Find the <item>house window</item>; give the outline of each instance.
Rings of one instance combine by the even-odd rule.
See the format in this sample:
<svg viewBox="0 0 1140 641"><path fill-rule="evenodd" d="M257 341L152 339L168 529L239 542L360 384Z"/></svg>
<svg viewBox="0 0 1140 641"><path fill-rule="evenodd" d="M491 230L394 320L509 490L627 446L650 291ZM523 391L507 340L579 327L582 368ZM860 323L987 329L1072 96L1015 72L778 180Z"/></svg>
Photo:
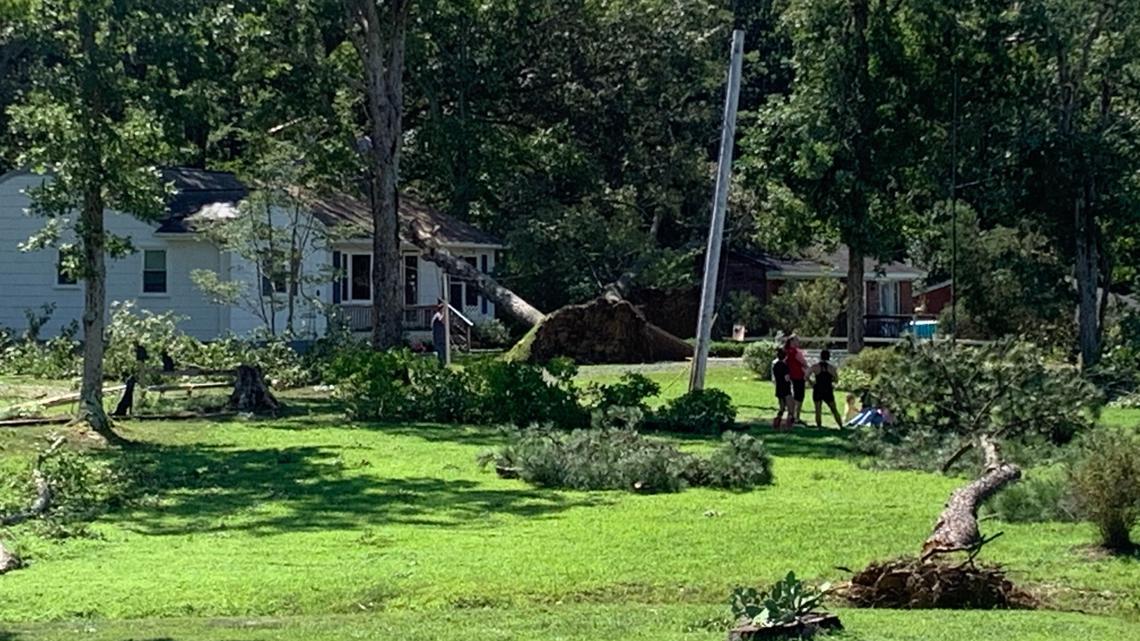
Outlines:
<svg viewBox="0 0 1140 641"><path fill-rule="evenodd" d="M57 253L56 271L57 285L62 286L70 286L77 285L78 281L75 275L64 268L63 255L62 251Z"/></svg>
<svg viewBox="0 0 1140 641"><path fill-rule="evenodd" d="M371 254L352 254L349 258L349 276L348 289L346 299L353 301L371 301L371 277L372 265Z"/></svg>
<svg viewBox="0 0 1140 641"><path fill-rule="evenodd" d="M404 304L410 306L418 305L418 256L414 255L404 256Z"/></svg>
<svg viewBox="0 0 1140 641"><path fill-rule="evenodd" d="M284 274L276 274L271 276L265 275L262 276L261 289L263 296L271 296L275 294L284 294L287 290L287 286L286 279Z"/></svg>
<svg viewBox="0 0 1140 641"><path fill-rule="evenodd" d="M899 283L895 281L886 281L878 284L879 302L879 312L881 315L888 316L898 315L900 306L899 302L900 296Z"/></svg>
<svg viewBox="0 0 1140 641"><path fill-rule="evenodd" d="M167 250L143 250L143 293L167 293Z"/></svg>

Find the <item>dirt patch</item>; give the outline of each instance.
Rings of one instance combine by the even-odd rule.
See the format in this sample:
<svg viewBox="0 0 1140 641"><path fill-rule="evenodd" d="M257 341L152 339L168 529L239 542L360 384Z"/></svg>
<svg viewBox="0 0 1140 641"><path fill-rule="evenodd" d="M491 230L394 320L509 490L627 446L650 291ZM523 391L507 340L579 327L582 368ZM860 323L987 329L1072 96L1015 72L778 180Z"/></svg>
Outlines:
<svg viewBox="0 0 1140 641"><path fill-rule="evenodd" d="M997 566L976 566L971 564L923 563L916 559L904 558L885 562L874 562L853 577L844 595L853 606L868 608L912 609L1024 609L1037 607L1037 601L1026 591L1016 586L1008 579L1004 570Z"/></svg>

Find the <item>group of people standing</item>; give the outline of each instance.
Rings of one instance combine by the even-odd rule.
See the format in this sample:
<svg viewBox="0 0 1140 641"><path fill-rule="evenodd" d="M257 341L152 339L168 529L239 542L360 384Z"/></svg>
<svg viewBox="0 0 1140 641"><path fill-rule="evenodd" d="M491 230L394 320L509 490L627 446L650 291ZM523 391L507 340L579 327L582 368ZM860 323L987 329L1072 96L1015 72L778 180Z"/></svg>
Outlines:
<svg viewBox="0 0 1140 641"><path fill-rule="evenodd" d="M821 351L819 361L810 365L797 337L793 335L786 339L783 346L778 348L771 366L772 377L779 405L778 413L772 426L778 429L785 426L807 426L800 415L806 394L806 387L810 383L812 387L812 398L815 408L815 425L822 428L822 409L825 404L830 410L838 428L843 428L843 423L835 401L835 385L838 378L838 369L830 361L830 351L825 349Z"/></svg>

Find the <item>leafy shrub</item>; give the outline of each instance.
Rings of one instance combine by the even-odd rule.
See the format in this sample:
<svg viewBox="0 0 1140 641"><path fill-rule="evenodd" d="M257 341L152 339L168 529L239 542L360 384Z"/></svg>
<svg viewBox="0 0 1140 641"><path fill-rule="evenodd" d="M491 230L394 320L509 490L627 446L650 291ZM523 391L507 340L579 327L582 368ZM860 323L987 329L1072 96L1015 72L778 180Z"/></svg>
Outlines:
<svg viewBox="0 0 1140 641"><path fill-rule="evenodd" d="M830 336L843 307L843 286L835 279L817 279L812 281L796 282L789 282L775 295L770 299L764 309L765 315L772 329L788 334L795 333L810 337Z"/></svg>
<svg viewBox="0 0 1140 641"><path fill-rule="evenodd" d="M749 342L744 351L743 357L745 366L763 380L770 380L772 376L771 371L772 362L775 358L776 350L778 346L775 341L764 340L760 341Z"/></svg>
<svg viewBox="0 0 1140 641"><path fill-rule="evenodd" d="M490 348L495 348L504 347L512 343L510 333L505 324L500 319L488 319L476 323L473 329L473 337L481 347Z"/></svg>
<svg viewBox="0 0 1140 641"><path fill-rule="evenodd" d="M857 373L862 374L869 383L877 380L882 374L891 372L899 368L900 353L894 349L890 347L886 348L865 348L857 354L848 356L842 360L841 379L844 372Z"/></svg>
<svg viewBox="0 0 1140 641"><path fill-rule="evenodd" d="M603 384L591 383L586 389L587 403L593 410L607 411L612 408L622 407L639 409L643 413L648 411L647 399L660 393L660 386L643 374L632 372L625 372L616 384Z"/></svg>
<svg viewBox="0 0 1140 641"><path fill-rule="evenodd" d="M1027 473L1022 481L1007 487L993 497L987 504L988 511L1006 522L1069 522L1078 520L1077 510L1068 477L1063 468L1056 466L1033 469Z"/></svg>
<svg viewBox="0 0 1140 641"><path fill-rule="evenodd" d="M881 376L873 381L870 395L894 413L895 422L857 431L854 443L867 453L877 456L880 464L895 467L937 468L947 454L981 433L1002 433L1006 442L1063 444L1094 424L1102 401L1097 390L1072 367L1052 364L1031 344L1009 340L978 348L910 340L896 348L899 352L890 376Z"/></svg>
<svg viewBox="0 0 1140 641"><path fill-rule="evenodd" d="M75 338L74 327L69 327L60 335L43 342L19 340L10 344L0 352L0 373L46 379L64 379L78 376L81 370L80 345Z"/></svg>
<svg viewBox="0 0 1140 641"><path fill-rule="evenodd" d="M133 302L111 302L111 318L107 328L107 340L104 362L104 372L110 378L122 380L131 375L140 376L140 382L146 384L153 381L141 377L144 372L162 370L161 355L166 352L177 363L185 363L193 358L198 351L200 343L179 330L176 324L183 319L172 312L155 314L147 310L136 310ZM145 351L147 360L141 364L138 360L137 347ZM236 366L236 362L226 366Z"/></svg>
<svg viewBox="0 0 1140 641"><path fill-rule="evenodd" d="M748 343L736 341L711 341L709 347L709 357L718 358L739 358L743 356Z"/></svg>
<svg viewBox="0 0 1140 641"><path fill-rule="evenodd" d="M698 484L727 489L747 489L772 483L771 458L762 441L749 435L735 432L725 432L722 437L722 445L712 453L702 467L705 475Z"/></svg>
<svg viewBox="0 0 1140 641"><path fill-rule="evenodd" d="M726 437L724 445L707 460L682 452L670 444L647 438L631 430L610 428L561 432L548 429L533 428L516 432L510 444L495 453L486 453L479 458L482 466L493 463L501 470L516 474L523 480L539 486L583 490L630 490L642 492L677 492L688 486L710 486L746 489L771 483L771 461L762 443L746 436Z"/></svg>
<svg viewBox="0 0 1140 641"><path fill-rule="evenodd" d="M735 425L736 411L728 394L719 389L703 389L691 391L670 401L647 421L647 426L657 430L687 433L710 433L717 434L727 431Z"/></svg>
<svg viewBox="0 0 1140 641"><path fill-rule="evenodd" d="M495 424L506 423L523 426L535 423L551 422L561 427L585 427L589 422L589 413L581 407L571 381L576 369L567 369L567 365L557 359L547 365L547 371L553 370L554 382L548 382L541 367L520 363L514 363L496 360L479 363L471 368L471 394L476 400L476 412L479 422Z"/></svg>
<svg viewBox="0 0 1140 641"><path fill-rule="evenodd" d="M760 329L764 323L764 308L759 298L753 294L745 291L735 290L728 293L716 316L717 321L714 330L716 336L727 336L731 334L734 325L742 325L753 331Z"/></svg>
<svg viewBox="0 0 1140 641"><path fill-rule="evenodd" d="M1083 517L1098 527L1104 547L1124 551L1132 549L1130 531L1140 518L1140 437L1120 430L1102 429L1089 435L1083 442L1082 455L1072 468L1070 476L1078 510Z"/></svg>
<svg viewBox="0 0 1140 641"><path fill-rule="evenodd" d="M791 623L808 614L815 612L830 589L830 585L826 583L816 589L797 579L792 571L784 579L775 583L769 591L761 592L753 588L735 588L730 599L730 605L734 619L751 623L759 627L772 626Z"/></svg>

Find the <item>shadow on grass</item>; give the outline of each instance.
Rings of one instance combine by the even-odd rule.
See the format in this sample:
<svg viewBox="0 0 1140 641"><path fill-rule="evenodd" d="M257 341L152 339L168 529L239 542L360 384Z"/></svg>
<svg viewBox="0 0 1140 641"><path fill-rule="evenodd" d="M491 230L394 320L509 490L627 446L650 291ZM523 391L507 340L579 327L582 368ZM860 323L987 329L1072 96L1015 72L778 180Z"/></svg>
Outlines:
<svg viewBox="0 0 1140 641"><path fill-rule="evenodd" d="M475 481L428 478L384 478L371 461L359 457L350 450L305 446L275 449L232 449L208 446L145 446L136 447L120 459L132 478L126 494L139 500L129 500L127 508L107 516L140 533L159 535L241 530L259 534L382 526L393 523L452 528L478 528L490 524L496 516L504 515L545 519L571 508L598 505L601 499L568 498L556 492L517 488L488 487Z"/></svg>

